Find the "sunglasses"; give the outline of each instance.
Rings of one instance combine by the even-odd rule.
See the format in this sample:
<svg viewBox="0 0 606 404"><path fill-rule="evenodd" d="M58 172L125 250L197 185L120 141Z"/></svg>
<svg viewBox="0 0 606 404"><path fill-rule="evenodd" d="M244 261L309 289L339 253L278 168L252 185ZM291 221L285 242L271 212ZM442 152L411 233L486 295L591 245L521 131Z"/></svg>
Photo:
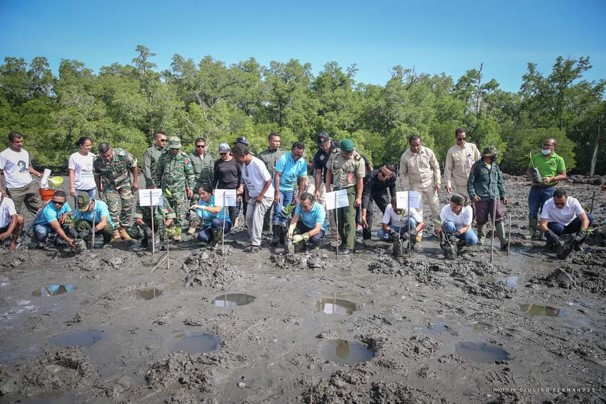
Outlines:
<svg viewBox="0 0 606 404"><path fill-rule="evenodd" d="M457 141L461 141L467 139L463 137L459 137L461 138L456 138Z"/></svg>
<svg viewBox="0 0 606 404"><path fill-rule="evenodd" d="M63 206L65 203L65 201L61 202L62 201L54 201L55 200L51 201L54 202L52 203L56 205Z"/></svg>
<svg viewBox="0 0 606 404"><path fill-rule="evenodd" d="M197 148L204 148L207 146L205 145L196 145Z"/></svg>
<svg viewBox="0 0 606 404"><path fill-rule="evenodd" d="M167 139L159 139L160 142L167 142Z"/></svg>

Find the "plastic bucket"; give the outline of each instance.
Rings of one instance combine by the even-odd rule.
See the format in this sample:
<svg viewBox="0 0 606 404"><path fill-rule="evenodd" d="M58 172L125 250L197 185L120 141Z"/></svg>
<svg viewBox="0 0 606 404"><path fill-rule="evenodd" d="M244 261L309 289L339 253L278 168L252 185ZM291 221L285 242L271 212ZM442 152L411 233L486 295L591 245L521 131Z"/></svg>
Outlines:
<svg viewBox="0 0 606 404"><path fill-rule="evenodd" d="M63 178L60 176L57 176L49 178L49 182L53 185L54 188L59 188L63 183Z"/></svg>
<svg viewBox="0 0 606 404"><path fill-rule="evenodd" d="M55 190L53 189L39 189L39 193L43 202L47 202L51 200L54 194Z"/></svg>

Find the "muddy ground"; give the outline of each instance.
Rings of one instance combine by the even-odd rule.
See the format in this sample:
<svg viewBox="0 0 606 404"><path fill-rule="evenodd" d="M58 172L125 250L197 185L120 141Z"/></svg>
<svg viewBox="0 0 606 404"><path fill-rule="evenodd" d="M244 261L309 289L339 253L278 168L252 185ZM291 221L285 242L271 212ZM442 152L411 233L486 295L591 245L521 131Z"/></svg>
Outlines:
<svg viewBox="0 0 606 404"><path fill-rule="evenodd" d="M354 403L587 402L606 402L606 247L601 235L594 233L582 252L575 252L564 262L544 250L540 242L525 240L528 184L520 177L506 178L512 204L505 210L512 219L512 249L510 255L494 250L492 266L490 245L469 250L457 261L444 261L437 242L428 232L413 256L396 259L377 241L362 254L337 257L328 247L286 258L281 248L267 248L256 254L243 253L247 232L241 228L226 237L225 252L205 250L190 240L169 248L170 268L165 260L150 274L165 251L154 254L125 244L73 254L61 246L44 251L27 248L10 255L5 247L0 252L0 402L46 403L81 402L209 403L256 402ZM564 186L588 208L595 191L594 214L600 224L606 219L606 195L596 185L567 182ZM243 294L237 300L226 294Z"/></svg>

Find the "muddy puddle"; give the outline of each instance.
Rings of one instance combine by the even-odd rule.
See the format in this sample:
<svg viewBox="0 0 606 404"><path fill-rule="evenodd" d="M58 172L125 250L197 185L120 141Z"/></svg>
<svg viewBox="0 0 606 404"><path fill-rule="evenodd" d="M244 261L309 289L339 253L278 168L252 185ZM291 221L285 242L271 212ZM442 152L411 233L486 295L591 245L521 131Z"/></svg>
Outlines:
<svg viewBox="0 0 606 404"><path fill-rule="evenodd" d="M331 362L342 364L352 364L364 362L371 360L375 356L375 352L369 348L366 344L358 341L350 341L342 339L336 339L323 342L320 348L320 355L325 359Z"/></svg>
<svg viewBox="0 0 606 404"><path fill-rule="evenodd" d="M442 334L449 334L455 336L459 334L447 325L443 323L437 322L435 323L429 323L421 329L421 334L429 336L436 336Z"/></svg>
<svg viewBox="0 0 606 404"><path fill-rule="evenodd" d="M496 283L513 289L517 289L518 288L518 284L519 276L509 276L507 277L497 277L496 279Z"/></svg>
<svg viewBox="0 0 606 404"><path fill-rule="evenodd" d="M140 288L142 289L137 289L130 292L131 295L140 300L151 300L163 294L163 291L159 289L155 288Z"/></svg>
<svg viewBox="0 0 606 404"><path fill-rule="evenodd" d="M558 317L564 317L566 313L564 310L557 308L549 306L544 305L528 304L519 304L520 312L525 315L530 316Z"/></svg>
<svg viewBox="0 0 606 404"><path fill-rule="evenodd" d="M176 335L168 344L169 352L183 352L191 354L197 354L218 351L222 342L221 338L215 335L205 333L191 332L188 332Z"/></svg>
<svg viewBox="0 0 606 404"><path fill-rule="evenodd" d="M324 299L317 300L315 305L317 310L321 311L324 313L332 315L350 315L354 312L358 310L357 304L353 302L346 300L334 298L322 298Z"/></svg>
<svg viewBox="0 0 606 404"><path fill-rule="evenodd" d="M91 329L89 330L79 330L62 333L50 338L48 342L53 345L60 347L69 347L73 346L84 347L90 347L102 339L103 335L102 331Z"/></svg>
<svg viewBox="0 0 606 404"><path fill-rule="evenodd" d="M255 301L256 297L251 295L245 294L224 294L214 298L212 302L211 302L214 307L223 308L231 308L246 305L251 303Z"/></svg>
<svg viewBox="0 0 606 404"><path fill-rule="evenodd" d="M65 284L58 285L60 284L50 284L52 285L47 285L34 290L32 293L33 296L40 297L45 297L66 294L73 292L77 288L73 285Z"/></svg>
<svg viewBox="0 0 606 404"><path fill-rule="evenodd" d="M498 361L507 361L512 360L508 352L498 346L484 342L480 342L460 341L455 346L455 353L459 356L465 359L477 362L481 362L488 363Z"/></svg>

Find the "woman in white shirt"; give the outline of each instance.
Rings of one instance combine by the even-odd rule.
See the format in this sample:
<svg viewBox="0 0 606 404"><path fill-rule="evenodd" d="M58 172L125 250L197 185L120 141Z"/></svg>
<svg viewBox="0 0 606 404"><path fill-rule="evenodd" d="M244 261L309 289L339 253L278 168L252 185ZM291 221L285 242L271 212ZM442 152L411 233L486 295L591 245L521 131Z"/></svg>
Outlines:
<svg viewBox="0 0 606 404"><path fill-rule="evenodd" d="M93 173L93 161L96 156L92 153L90 151L92 147L92 139L88 137L80 137L76 143L79 149L78 152L72 154L68 161L68 170L70 189L70 195L76 198L77 192L87 192L91 198L96 198L96 186Z"/></svg>

